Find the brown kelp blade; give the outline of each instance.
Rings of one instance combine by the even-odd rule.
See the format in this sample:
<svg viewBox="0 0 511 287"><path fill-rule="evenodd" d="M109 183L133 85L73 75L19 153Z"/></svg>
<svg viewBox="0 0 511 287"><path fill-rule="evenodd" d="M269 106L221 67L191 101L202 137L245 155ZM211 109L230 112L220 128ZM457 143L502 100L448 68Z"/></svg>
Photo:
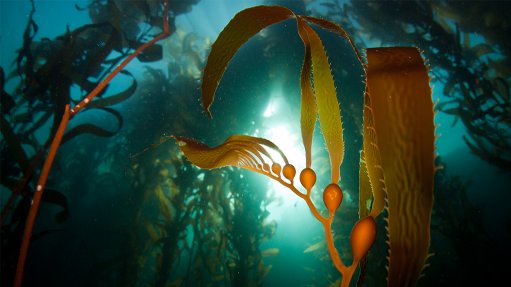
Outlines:
<svg viewBox="0 0 511 287"><path fill-rule="evenodd" d="M340 166L342 162L344 154L343 132L340 114L340 110L333 78L327 56L324 48L318 35L308 25L304 24L303 27L307 33L311 48L314 86L320 125L330 158L331 168L331 178L333 183L338 183L340 176Z"/></svg>
<svg viewBox="0 0 511 287"><path fill-rule="evenodd" d="M374 121L374 128L381 157L388 200L388 223L390 251L388 282L388 286L415 286L427 258L430 241L430 224L433 199L434 159L434 116L428 72L417 48L397 48L373 48L367 50L368 67L367 76L368 93Z"/></svg>
<svg viewBox="0 0 511 287"><path fill-rule="evenodd" d="M304 55L304 61L302 67L300 78L301 86L301 115L300 119L301 127L302 139L305 150L306 162L306 167L310 168L312 160L311 152L313 135L316 121L316 115L317 113L315 100L311 82L311 52L310 43L307 32L303 26L306 25L299 15L297 18L297 24L299 35L303 42L305 48Z"/></svg>
<svg viewBox="0 0 511 287"><path fill-rule="evenodd" d="M203 106L209 117L211 117L210 107L214 99L214 94L222 76L229 62L241 45L264 28L272 24L288 19L294 15L292 11L286 8L277 6L257 6L240 11L226 26L212 46L204 71L204 75L202 85L202 98Z"/></svg>
<svg viewBox="0 0 511 287"><path fill-rule="evenodd" d="M209 147L206 145L189 138L174 136L181 150L189 161L200 168L207 169L213 169L228 166L235 166L248 169L261 171L262 166L266 163L270 164L275 162L264 146L274 150L283 156L282 152L275 144L265 139L255 137L238 135L234 135L229 138L222 144L216 147ZM283 157L283 161L287 163L287 159Z"/></svg>

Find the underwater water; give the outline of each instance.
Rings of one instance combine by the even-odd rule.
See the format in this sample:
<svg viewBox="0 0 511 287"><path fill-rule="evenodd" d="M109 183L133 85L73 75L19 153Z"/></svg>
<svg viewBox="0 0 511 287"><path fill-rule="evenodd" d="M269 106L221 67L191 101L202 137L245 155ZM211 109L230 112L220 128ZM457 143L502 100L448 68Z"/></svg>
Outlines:
<svg viewBox="0 0 511 287"><path fill-rule="evenodd" d="M306 202L277 181L241 168L200 169L180 151L180 146L170 136L189 137L216 147L234 134L265 138L280 148L299 174L306 166L300 121L300 76L305 50L293 18L269 26L246 41L234 55L217 86L211 120L204 109L201 87L208 57L218 35L239 11L257 5L281 5L301 14L326 19L343 26L364 56L366 48L399 46L418 47L426 61L435 111L435 166L442 168L435 173L430 226L417 220L416 225L430 231L429 257L416 286L490 286L502 279L511 250L511 214L508 207L511 197L511 28L506 12L511 10L511 3L504 1L463 1L233 0L169 0L169 34L136 57L80 112L76 106L128 56L163 31L164 0L33 0L0 0L1 134L0 204L1 208L1 287L14 285L23 238L30 243L21 286L339 286L341 277L330 256L323 225L315 218ZM350 232L359 218L360 156L363 145L365 74L349 42L312 24L327 52L342 117L344 156L340 171L343 202L333 218L331 236L342 260L351 263ZM362 270L357 270L350 286L386 286L389 249L384 211L376 218L377 236ZM328 214L321 191L330 181L330 155L322 133L325 129L317 121L312 142L312 165L318 180L310 198L322 215ZM44 163L68 103L74 109L47 179L31 237L24 234ZM410 138L410 142L421 147L423 143Z"/></svg>

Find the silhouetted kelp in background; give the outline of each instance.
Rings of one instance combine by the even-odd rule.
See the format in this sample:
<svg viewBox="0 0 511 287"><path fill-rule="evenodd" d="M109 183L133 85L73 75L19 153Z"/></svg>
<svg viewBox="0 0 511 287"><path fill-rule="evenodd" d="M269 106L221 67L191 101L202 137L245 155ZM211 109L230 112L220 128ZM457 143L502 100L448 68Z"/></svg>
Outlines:
<svg viewBox="0 0 511 287"><path fill-rule="evenodd" d="M233 284L237 281L239 284L260 282L269 268L260 265L260 258L265 254L276 254L276 250L271 249L261 253L256 248L260 242L256 240L249 245L241 238L252 238L258 232L237 227L232 222L250 221L270 234L271 226L259 225L260 219L265 217L264 207L257 211L243 214L241 206L245 205L249 206L265 197L258 197L263 193L257 188L251 187L232 172L212 174L208 175L193 168L181 158L175 155L172 149L166 154L158 149L137 157L132 165L127 168L127 174L134 188L133 199L130 199L130 207L137 211L130 222L135 223L136 227L131 230L134 234L130 235L130 239L125 242L131 258L141 259L137 263L145 261L144 269L137 266L131 266L126 262L122 262L124 258L118 258L110 264L103 262L105 267L101 276L110 276L111 282L120 282L118 277L122 277L125 285L150 284L164 285L169 284L193 284L191 277L197 275L197 280L203 284L210 282L217 284ZM181 65L169 66L169 78L167 78L162 71L147 67L147 78L155 78L153 93L144 95L150 102L153 98L149 96L161 93L179 94L183 91L189 92L197 83L197 71L196 67L202 65L197 55L201 55L201 51L191 51L188 56L187 64L192 63L198 63L192 68ZM31 137L30 128L31 123L30 118L31 114L22 112L24 110L16 107L16 97L3 96L7 94L4 90L2 97L2 110L13 115L7 115L7 120L2 119L2 124L7 123L11 124L14 128L7 128L2 125L2 133L9 134L9 129L14 136L9 139L16 138L19 130L25 129L27 137ZM176 111L173 115L165 116L165 121L171 122L166 124L166 130L181 134L199 127L198 123L186 113L177 112L192 108L190 102L180 101L172 104ZM8 145L5 134L2 142L2 184L13 178L19 179L23 170L18 168L18 162L24 162L22 157L15 158L7 152L22 146L12 141ZM207 198L188 201L193 204L176 207L181 210L183 215L191 215L191 209L196 213L188 219L188 223L200 222L204 228L197 227L194 231L188 231L182 226L187 222L183 218L182 224L177 224L180 219L173 213L175 202L179 202L178 198L193 198L203 193ZM110 15L115 15L115 5L122 5L123 1L112 1L106 2L96 1L87 8L96 19L110 19ZM16 222L2 223L2 250L13 250L18 248L11 249L11 245L5 247L3 239L8 237L10 244L17 244L15 240L21 237L20 220ZM125 21L130 22L140 18L132 17L138 15L145 15L145 11L155 11L147 8L156 3L151 1L136 2L137 5L130 5L124 10L129 17ZM30 205L29 197L25 196L24 201L16 202L16 211L4 209L7 215L6 220L13 218L23 218L26 214L26 208ZM111 174L103 173L98 167L96 181L87 183L105 186L109 180L113 183L120 180ZM134 95L135 91L145 90L142 94L151 89L145 89L140 82L133 80L124 92L119 95L118 99ZM161 59L161 48L154 48L138 59L142 61L155 60ZM103 26L91 27L73 35L78 37L83 36L82 40L92 41L85 35L102 34L97 27L109 27ZM151 109L151 115L145 115L144 119L140 116L140 121L147 125L151 125L151 118L158 122L163 121L156 109ZM383 267L381 262L385 263L385 259L381 256L385 251L378 250L373 257L369 257L369 266L376 265ZM129 51L128 46L137 47L144 41L137 41L137 37L133 38L123 35L121 41L127 45L122 51ZM186 234L193 234L193 240L198 240L190 246L183 247L174 243L184 240ZM102 60L107 66L97 66L104 71L98 74L104 75L116 65L105 58ZM189 44L195 36L190 34L183 37L181 46L188 51ZM135 132L131 131L125 134L121 131L116 131L117 136L122 135L119 141L134 138ZM250 195L255 197L248 203L243 203L244 200L249 200L238 193L243 190L250 190ZM210 267L220 262L220 258L228 258L230 263L222 265L224 270ZM233 210L225 207L227 202L238 202L236 210L240 214L230 214ZM51 123L51 118L55 111L51 109L44 114L49 118L43 120L39 120L40 124ZM221 226L231 229L220 234L210 222L217 222ZM62 44L72 42L59 42L55 40L47 40L56 49L63 49ZM115 160L114 155L93 157L98 161ZM453 220L447 215L443 214L438 216L446 222L456 221L460 217L453 216ZM151 23L158 26L157 21L162 17L157 17L158 13L151 13ZM507 86L497 79L501 94L505 95ZM333 221L332 229L337 230L346 229L339 226L343 221ZM9 233L3 230L5 226L12 230L17 229L17 235L4 236ZM64 215L69 211L65 200L60 200ZM136 31L137 25L125 24L129 27L121 28L127 31ZM82 89L88 87L89 91L94 87L96 80L89 83L84 83ZM119 129L122 123L122 118L112 110L112 114L119 124ZM176 266L185 266L187 271L194 270L183 275ZM452 103L440 105L448 112L459 112L448 108ZM21 183L25 186L35 186L30 178L26 177L26 183ZM75 159L81 157L86 158L88 154L80 151L79 155L69 157ZM61 168L68 170L73 164L66 160L62 161L66 164ZM90 71L86 63L82 63L79 71ZM212 198L213 195L208 192L208 186L212 186L217 198ZM4 180L4 170L12 172L8 180ZM180 230L175 237L169 235L169 231L175 231L174 227ZM487 47L481 46L473 53L483 53ZM34 106L40 107L44 99L36 99ZM95 51L96 48L91 48L90 55L98 55L102 51ZM47 81L52 85L51 81L41 80L34 76L34 79L41 81L43 87ZM492 93L493 100L502 98L499 94ZM447 224L440 224L442 231L446 233ZM475 231L462 236L475 236L479 231ZM428 55L431 64L436 59L434 55ZM361 206L367 206L367 202L361 196ZM453 235L464 230L454 230L448 234ZM43 145L40 139L36 139L38 148ZM187 258L186 254L197 252L195 257L191 256ZM36 127L32 126L33 130L43 130L42 126ZM231 195L221 197L222 191L227 195L232 188ZM474 223L475 216L465 220ZM452 189L459 191L464 188L457 186ZM46 57L41 51L40 57L45 61ZM16 123L12 119L16 108ZM148 145L139 139L133 139L139 143ZM88 60L95 62L92 58L100 56L89 56ZM433 221L432 232L435 232L436 226ZM343 236L336 236L334 240L341 240ZM37 48L44 49L45 45L39 44ZM26 128L19 122L27 121ZM211 200L211 204L204 204L206 199ZM98 126L94 129L87 129L89 131L102 129ZM371 272L367 271L365 276L370 278ZM44 153L44 149L40 149L40 157ZM241 231L238 239L235 231ZM92 25L103 24L100 20ZM268 53L276 52L269 47ZM188 188L190 185L195 186L196 190ZM2 256L2 272L4 261L5 256ZM91 108L97 99L89 104ZM500 111L500 106L496 106L495 110ZM105 32L105 37L113 33ZM66 95L61 90L57 90L62 95ZM256 219L253 214L261 214ZM203 254L198 254L198 250L203 250ZM77 75L76 78L83 78L83 75ZM214 133L214 130L201 132ZM457 88L448 88L454 92ZM203 217L194 217L201 213ZM99 277L95 280L103 279L107 277ZM65 41L64 36L58 41ZM48 105L55 105L50 100ZM497 115L497 112L492 112L491 115ZM33 29L35 23L29 25ZM174 122L179 118L182 122ZM22 216L14 216L13 212ZM377 244L372 250L379 248ZM500 65L502 70L506 65ZM114 142L108 148L115 146ZM32 168L37 172L37 166ZM24 193L30 193L29 188ZM154 137L156 142L159 135ZM343 213L352 211L342 210ZM180 174L174 178L173 174ZM103 97L108 98L105 92ZM55 131L55 122L52 127ZM106 133L111 131L103 129ZM150 210L155 213L143 211ZM232 221L235 217L240 219ZM437 75L438 80L442 75ZM91 80L87 75L86 80ZM73 184L71 178L69 184ZM140 199L141 195L146 199ZM347 254L341 254L343 258ZM336 277L330 277L335 281ZM34 142L33 136L30 141ZM180 185L175 183L181 181ZM169 267L172 271L168 273ZM124 119L127 116L123 113ZM171 186L178 186L177 189ZM470 106L470 110L475 108ZM241 274L251 274L246 276ZM82 139L78 138L73 141Z"/></svg>
<svg viewBox="0 0 511 287"><path fill-rule="evenodd" d="M335 0L320 1L326 12L315 10L313 14L322 15L343 24L348 31L364 35L355 38L356 41L377 40L384 44L414 44L419 46L433 68L433 83L437 82L443 85L443 94L448 98L435 107L441 111L456 117L454 125L459 118L467 129L467 135L462 138L474 154L493 165L507 171L511 170L511 97L510 90L511 42L508 36L511 32L511 28L506 22L509 5L506 1L471 2L455 1L385 1L385 3L376 1L350 1L343 4Z"/></svg>
<svg viewBox="0 0 511 287"><path fill-rule="evenodd" d="M244 180L232 172L205 173L191 166L175 149L169 150L160 149L149 159L153 163L147 164L148 159L140 157L132 166L130 171L133 175L136 193L141 198L133 202L140 202L136 211L135 228L131 235L132 253L130 271L126 273L125 282L126 286L137 286L142 282L152 282L150 286L168 286L168 284L185 285L205 285L209 283L238 286L249 286L262 282L270 267L266 267L262 262L263 253L258 248L260 243L273 235L275 223L267 222L266 205L270 202L266 197L266 192L247 192L254 189L255 185Z"/></svg>
<svg viewBox="0 0 511 287"><path fill-rule="evenodd" d="M120 113L106 106L123 101L133 94L136 87L136 81L125 91L113 96L92 102L96 96L101 96L111 79L120 72L129 75L123 68L135 57L139 55L142 61L160 60L161 49L155 48L140 53L159 40L169 35L167 2L164 2L163 16L157 16L165 19L162 32L151 40L145 43L129 41L137 36L144 39L154 26L150 20L148 29L139 35L131 35L123 39L122 35L129 35L123 25L133 24L133 21L120 22L122 17L118 6L112 0L103 5L97 1L90 4L96 12L108 9L109 19L96 18L102 22L82 26L59 37L54 42L44 37L40 44L33 41L39 27L32 18L36 8L33 2L27 26L24 33L23 44L16 61L17 70L9 75L6 80L19 76L21 81L15 92L17 97L13 97L4 91L1 98L8 97L1 102L10 104L4 110L11 113L8 118L2 114L2 133L4 137L2 151L8 150L14 154L18 162L10 162L15 168L16 164L24 174L2 174L2 184L12 190L11 197L2 208L2 248L13 243L15 251L18 240L6 239L7 235L13 235L13 238L21 238L20 234L9 232L14 229L21 230L25 219L24 214L14 212L9 224L3 222L8 214L17 197L21 195L26 198L18 203L29 206L29 212L22 239L15 281L15 286L20 286L32 230L49 172L59 146L75 136L84 133L91 133L101 136L112 136L114 133L91 124L80 124L64 134L69 119L90 103L87 108L99 108L113 115L118 120L119 130L123 123ZM29 182L49 144L49 153L45 161L32 198ZM49 137L41 143L34 135L53 115L53 122ZM70 89L72 84L76 84L89 95L82 100L76 102L71 98ZM28 162L28 156L20 144L27 143L37 152ZM155 18L149 12L158 14L158 11L143 10L146 14L136 20L140 22ZM113 60L105 59L114 50L122 54ZM41 118L34 122L31 116L37 112L43 112ZM96 83L90 82L89 77L99 78ZM2 69L2 88L4 88L4 78ZM149 4L144 2L141 7L147 8ZM120 2L130 7L130 2ZM153 10L159 10L160 3ZM106 69L103 64L111 65ZM17 125L17 132L12 126ZM74 102L73 108L68 107ZM56 202L62 204L62 195L61 200ZM14 101L17 105L12 107Z"/></svg>
<svg viewBox="0 0 511 287"><path fill-rule="evenodd" d="M134 188L133 194L125 194L130 200L120 205L127 210L135 210L133 218L123 218L135 226L131 234L123 231L94 249L89 260L98 270L91 270L84 282L95 284L100 282L132 286L146 284L161 286L215 282L247 286L261 283L271 268L262 263L262 257L278 255L278 249L259 250L259 245L275 233L275 222L267 222L268 212L265 208L271 200L264 191L249 194L247 190L256 188L238 175L234 177L225 172L205 176L175 155L175 150L161 154L136 157L125 173ZM147 47L142 41L161 17L161 2L147 11L150 1L108 2L93 1L87 8L95 24L87 25L67 34L67 41L86 40L90 47L63 41L63 36L54 42L48 39L37 45L38 50L63 49L76 55L42 66L53 72L49 75L68 76L58 69L74 69L73 76L80 80L68 84L62 100L73 101L75 105L74 113L85 106L98 108L124 101L137 91L154 103L157 95L169 93L174 95L187 94L196 89L196 73L179 65L169 66L169 79L159 70L147 68L147 81L140 87L136 80L123 92L107 97L105 92L93 87L99 82L106 83L112 78L110 70L121 71L117 64L130 55L131 48ZM125 149L126 142L121 142L138 133L132 130L117 133L112 142L104 146L109 152L86 151L89 144L85 144L60 162L61 167L70 178L63 178L59 185L73 189L79 184L81 191L90 189L126 186L126 178L119 178L118 149ZM12 193L14 212L4 205L5 220L2 224L2 274L13 274L23 228L30 201L30 177L21 178L27 189L21 201L17 201L18 193ZM194 108L185 107L196 100L177 102L166 126L169 130L182 131L199 128L187 112ZM66 140L85 132L111 137L114 133L92 125L85 124L65 134L62 126L58 136ZM67 199L47 188L42 199L60 204L65 210L57 215L60 221L69 213ZM91 94L82 103L69 98L69 86L77 83L84 92L100 92L93 102ZM122 53L112 60L106 58L115 49L112 42L105 44L104 38L112 34L123 34L122 43L127 46L116 52ZM161 60L162 48L148 48L137 57L143 62ZM193 34L183 40L181 53L175 52L176 59L184 53L194 60L198 57L192 47ZM20 104L13 102L19 95L2 97L2 107L7 112L18 109ZM21 51L22 57L31 58L35 53L44 64L51 53L44 54L27 49ZM103 224L87 229L99 232L110 224L119 224L112 218L108 218ZM61 229L53 229L25 237L27 242ZM182 1L173 12L176 16L182 8L189 7L198 1ZM154 125L155 119L146 116L139 119L141 126ZM100 47L109 47L94 54L93 41L97 35ZM58 109L52 100L45 99L50 114ZM2 160L8 171L15 170L17 163ZM110 22L123 27L118 31L97 29L111 26ZM36 127L26 133L43 130L46 119L42 119ZM9 129L1 128L6 140L16 140L20 135L5 136ZM98 69L97 83L91 82L94 76L83 73ZM2 275L2 284L12 285L12 277ZM140 21L151 24L141 32L137 27ZM43 99L37 98L27 102L41 107ZM111 110L118 120L120 130L123 117L117 112ZM40 97L44 88L37 92L31 91L30 96ZM72 199L85 198L85 194L72 194ZM103 212L103 203L97 203L96 212ZM68 60L84 65L61 65ZM39 75L30 75L32 81L40 80ZM45 87L54 85L57 81L43 83ZM188 272L184 275L178 270L184 266ZM29 61L21 60L21 66L26 67ZM37 27L30 17L29 27ZM35 165L30 172L38 173L38 169ZM79 172L86 168L87 176ZM41 147L39 157L46 151ZM156 106L162 107L160 98ZM10 144L9 148L16 147L22 146ZM84 165L95 163L87 169ZM24 40L32 41L33 35ZM131 260L125 260L126 253ZM56 151L55 144L50 150ZM137 114L138 110L127 114ZM75 267L84 266L82 262ZM99 84L104 88L109 85Z"/></svg>

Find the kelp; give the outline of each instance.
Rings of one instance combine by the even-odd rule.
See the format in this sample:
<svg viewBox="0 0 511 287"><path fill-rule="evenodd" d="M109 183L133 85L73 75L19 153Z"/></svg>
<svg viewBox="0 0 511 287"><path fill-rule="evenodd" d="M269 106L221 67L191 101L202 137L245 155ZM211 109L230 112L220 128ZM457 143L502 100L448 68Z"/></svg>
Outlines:
<svg viewBox="0 0 511 287"><path fill-rule="evenodd" d="M287 187L306 202L314 216L323 224L328 248L335 267L342 275L341 286L348 286L355 269L364 258L376 239L376 224L374 218L381 212L388 200L390 256L389 286L409 286L415 284L425 263L429 247L429 230L433 195L434 153L434 139L433 108L427 70L419 52L416 48L378 48L368 49L368 64L363 63L360 54L343 28L330 21L297 15L282 7L258 6L242 10L231 20L213 45L204 72L202 102L206 113L211 116L210 108L217 87L229 61L242 44L266 26L291 18L296 18L299 34L305 46L304 60L300 77L302 92L301 117L302 137L306 153L306 167L300 174L300 182L307 192L303 194L294 187L295 167L286 160L282 174L288 181L282 179L280 166L271 159L271 171L260 145L261 138L246 137L244 141L235 141L240 136L233 136L219 146L211 148L194 140L178 136L174 137L184 154L194 165L208 169L226 166L236 166L264 174ZM360 220L354 225L350 238L353 260L350 266L344 265L333 243L331 224L337 209L342 201L342 192L338 185L340 177L339 170L344 155L341 118L330 68L321 40L307 22L314 23L347 39L353 48L366 73L367 85L364 97L364 148L361 158L361 185ZM330 158L332 182L323 191L323 199L328 211L328 217L321 216L309 197L316 180L316 174L310 167L311 155L310 144L317 113ZM309 74L312 65L312 81ZM367 205L370 200L371 214ZM310 89L313 80L314 92Z"/></svg>
<svg viewBox="0 0 511 287"><path fill-rule="evenodd" d="M174 137L183 152L186 154L188 159L198 166L204 169L211 169L229 166L237 166L249 169L257 169L261 171L270 172L270 165L264 161L263 155L272 161L272 170L278 171L279 169L276 163L265 149L264 146L271 148L280 153L286 165L288 162L282 151L271 142L265 139L261 138L239 135L233 135L221 145L214 148L210 148L194 140L182 137Z"/></svg>
<svg viewBox="0 0 511 287"><path fill-rule="evenodd" d="M135 159L129 171L133 175L137 197L135 201L140 202L140 208L135 215L135 228L132 229L134 258L129 262L138 262L139 266L132 266L125 285L136 285L141 282L153 281L155 286L167 286L177 276L188 285L201 285L210 282L226 285L249 286L256 282L262 282L270 268L262 263L263 257L278 255L278 249L272 248L260 251L260 244L274 234L274 223L268 221L266 207L270 202L264 192L250 192L257 184L243 180L234 172L217 171L206 173L191 166L177 151L176 146L171 146L171 151L159 149ZM181 267L186 270L185 275L180 272ZM143 231L137 232L139 226Z"/></svg>
<svg viewBox="0 0 511 287"><path fill-rule="evenodd" d="M395 48L390 51L386 49L372 48L367 50L368 67L367 74L367 92L371 100L371 108L374 121L374 128L377 138L388 201L388 223L390 255L388 286L411 286L416 284L426 260L430 243L430 221L433 202L434 151L434 116L428 72L417 49L411 48Z"/></svg>
<svg viewBox="0 0 511 287"><path fill-rule="evenodd" d="M266 26L291 18L295 18L301 27L305 41L306 53L301 79L303 88L309 89L313 80L316 94L305 95L306 101L302 101L305 112L302 112L302 119L306 119L307 123L302 130L302 136L305 147L310 138L312 117L315 121L316 114L320 114L320 124L323 130L325 141L330 142L328 149L331 163L331 177L333 182L325 188L324 196L324 202L328 210L328 217L322 216L309 198L316 179L315 172L309 168L304 169L300 174L300 181L307 191L306 193L300 192L294 185L294 180L296 173L294 166L288 163L284 155L274 144L266 140L259 138L240 136L234 136L218 148L211 148L187 138L179 137L174 137L182 143L181 147L186 150L185 155L192 154L194 159L209 168L215 168L227 165L238 165L264 174L280 182L305 200L316 218L324 225L327 242L334 264L343 275L342 286L347 286L355 269L374 241L376 229L373 216L362 217L353 229L351 239L353 253L356 260L348 268L343 264L333 244L331 225L337 209L342 201L342 192L338 185L339 177L339 167L342 163L343 154L342 137L342 125L340 117L340 111L337 100L331 93L335 93L332 77L326 54L319 38L308 24L313 23L347 38L351 45L355 48L353 44L342 28L325 20L296 15L286 8L278 7L271 7L259 8L255 7L253 11L259 10L254 16L263 19L255 25L246 25L238 29L232 29L230 33L224 33L229 27L240 25L239 23L251 23L248 19L253 18L249 8L236 16L240 22L231 22L224 31L223 37L227 42L234 41L234 47L230 47L227 54L219 54L218 50L222 48L220 44L209 54L211 59L219 58L220 66L216 67L208 61L206 68L213 67L205 70L204 82L210 83L203 94L203 101L205 109L209 114L209 107L213 101L214 93L229 60L240 46L253 35ZM169 34L167 23L167 12L165 8L165 31L150 41L139 46L135 52L109 74L81 101L73 107L65 106L65 100L56 107L66 107L66 109L60 109L55 115L64 115L64 119L59 123L60 116L56 120L61 128L55 130L56 136L42 174L35 195L40 196L50 169L52 161L58 148L60 139L63 135L68 119L73 116L100 94L114 76L123 69L127 62L136 57L145 49ZM232 232L232 245L237 246L235 251L246 250L243 243L250 241L252 235L246 230L247 222L243 216L237 217L232 215L232 225L228 226ZM270 266L265 267L260 261L253 258L240 256L240 260L229 264L231 275L235 276L248 268L257 268L259 273L265 275L270 270ZM400 183L402 179L406 182L410 174L418 176L422 174L420 170L421 165L416 165L415 158L405 159L400 158L399 162L412 169L411 173L406 172L397 175L392 174L392 180ZM208 269L215 281L225 278L215 273L215 265L206 252L199 255ZM190 212L195 208L203 208L208 206L204 198L199 197L188 202L189 206L185 211ZM284 162L284 168L265 150L269 148L279 152ZM398 216L403 217L405 221L414 215L412 211L395 208L393 212L404 212ZM402 56L402 49L382 48L380 49L387 54ZM166 232L158 233L150 233L155 237L160 237L159 243L163 240L164 244L170 244L166 235L171 234ZM370 175L374 165L367 168L368 176L371 187L375 185L374 179L381 180L379 176L374 177ZM388 190L389 207L391 206L390 201L400 197L400 192ZM219 245L212 244L216 250L221 250L226 243L225 238L213 241ZM163 210L162 215L171 218L171 213L167 212L167 201L157 206ZM209 184L202 184L197 193L201 195L210 191ZM204 250L199 246L184 246L189 253ZM94 1L98 13L103 13L104 4L99 1ZM23 270L23 264L17 273L17 285L21 284L21 277ZM119 17L111 17L115 20L111 23L111 27L119 27ZM69 99L68 93L62 92L63 87L59 87L61 92L61 99ZM419 222L420 230L429 228L426 222ZM422 91L418 94L422 99L431 96ZM237 277L234 282L238 284L243 283L244 277ZM239 210L243 211L243 197L237 199L240 203ZM371 162L369 158L375 156L373 154L363 155L367 162ZM414 59L422 59L415 49L416 56L410 51ZM197 231L200 224L209 224L203 221L198 224L192 224ZM404 270L407 276L414 277L415 273ZM408 194L413 197L420 193L413 190ZM391 257L399 254L399 250L391 251ZM399 273L403 271L393 267L391 272ZM421 123L412 122L415 128L420 128ZM380 194L373 191L374 197L383 198ZM167 282L164 277L158 284L163 285ZM405 142L412 146L420 146L414 142ZM151 225L153 229L162 225L159 223ZM311 104L317 104L318 110L312 109ZM165 200L165 196L156 196L160 201ZM213 234L207 234L204 238L212 239ZM243 41L239 41L236 33L240 33ZM375 136L383 136L387 131L385 130ZM92 86L90 82L86 81L87 89ZM38 200L35 200L35 209L37 213ZM161 264L160 257L156 257L159 267ZM243 34L244 29L248 29L252 32ZM429 139L434 139L433 135L426 134ZM390 241L394 241L399 238L392 236ZM372 144L379 144L378 137ZM22 253L22 265L26 253ZM371 109L377 109L377 106L371 105ZM176 201L177 204L181 204L185 201ZM23 240L26 246L27 235ZM356 49L355 52L360 59L360 55ZM326 87L320 87L319 83L326 85ZM326 107L325 103L334 104ZM429 120L424 117L424 124ZM113 1L109 1L108 5L112 5ZM420 79L425 81L427 87L427 79ZM382 153L384 148L378 148ZM391 168L391 173L397 171ZM33 218L28 222L33 224ZM185 224L191 224L188 219ZM427 149L423 154L427 156ZM144 10L148 7L143 4ZM310 70L313 76L311 81ZM418 108L413 105L409 108ZM411 182L417 183L414 178ZM362 62L363 68L367 66ZM331 119L329 115L335 115ZM412 152L418 152L415 148ZM216 190L214 184L212 190ZM178 278L175 282L181 282ZM384 164L381 168L385 170ZM399 66L398 71L403 67ZM378 123L375 123L375 130ZM310 49L310 54L306 52ZM306 157L306 162L310 161ZM420 178L419 183L424 178ZM35 213L31 209L31 214ZM211 215L210 219L215 218ZM413 171L417 171L416 175Z"/></svg>
<svg viewBox="0 0 511 287"><path fill-rule="evenodd" d="M118 124L116 130L112 131L107 130L92 124L81 124L73 128L66 132L61 143L65 143L75 137L81 134L87 133L102 137L110 137L114 135L122 128L123 124L123 119L121 113L111 108L104 107L100 108L97 108L108 113L114 116Z"/></svg>
<svg viewBox="0 0 511 287"><path fill-rule="evenodd" d="M387 4L363 1L352 1L344 6L338 1L330 1L333 8L328 12L328 16L343 22L352 31L357 30L375 40L380 40L387 43L417 43L432 66L433 82L437 82L436 86L443 86L443 98L435 109L454 117L452 125L459 123L463 124L467 131L462 137L468 148L477 156L500 169L508 172L511 168L511 107L509 95L510 61L511 46L506 36L510 33L509 27L502 22L506 17L504 11L509 10L509 3L501 1L493 1L485 4L463 5L459 2L392 1ZM365 23L356 29L351 22ZM479 41L471 41L475 34L481 37ZM381 23L386 23L386 27L382 29ZM393 33L384 33L383 29ZM480 15L484 15L482 22Z"/></svg>
<svg viewBox="0 0 511 287"><path fill-rule="evenodd" d="M15 106L15 102L11 95L5 91L5 80L6 82L4 69L1 66L0 69L0 110L2 114L5 114L9 112Z"/></svg>
<svg viewBox="0 0 511 287"><path fill-rule="evenodd" d="M116 94L105 97L98 98L97 100L90 102L86 109L95 108L106 107L114 105L123 102L132 96L135 92L138 86L137 82L129 71L124 70L120 72L120 73L128 76L132 78L132 83L128 88L123 91Z"/></svg>
<svg viewBox="0 0 511 287"><path fill-rule="evenodd" d="M114 1L108 1L109 17L107 21L84 25L72 31L68 30L62 35L52 40L44 38L39 42L34 41L38 26L33 19L35 6L32 0L32 8L24 35L23 47L19 51L16 61L18 76L22 79L14 93L17 100L16 104L2 120L2 134L8 134L11 143L2 142L2 153L8 149L18 155L16 161L23 173L6 205L2 207L2 221L6 218L12 204L16 203L16 196L32 197L33 202L30 206L21 245L14 285L20 287L32 231L40 203L45 200L43 191L57 151L61 144L80 134L90 133L102 136L113 136L123 125L121 113L106 106L126 100L133 94L136 88L136 80L124 91L110 98L104 98L94 106L114 116L119 126L115 131L110 131L93 124L82 124L65 133L68 121L101 94L108 84L129 62L155 43L169 35L167 1L163 1L163 7L151 12L163 10L164 24L159 35L135 48L134 52L130 54L129 40L124 41L122 37L139 36L141 40L150 32L150 28L139 35L132 35L121 25L119 9ZM53 120L48 138L42 143L30 134L46 126L46 120ZM39 161L48 148L48 155L43 165L37 183L31 186L36 190L32 193L26 192L30 187L32 176L39 167ZM82 90L88 92L87 96L77 103L72 100L70 89L72 84L77 84ZM65 207L64 212L59 213L59 219L66 219L68 212L67 205L63 199L50 191L49 198ZM22 144L31 144L36 152L32 158L22 159ZM145 56L148 61L158 60L156 47ZM122 54L112 62L106 58L115 49ZM33 124L33 113L42 113L41 117ZM2 184L9 184L13 178L5 178L2 173ZM89 80L91 76L99 79L97 86ZM22 122L16 121L16 115L25 115ZM16 130L12 125L21 125ZM2 77L2 88L5 81ZM18 201L19 205L26 201Z"/></svg>

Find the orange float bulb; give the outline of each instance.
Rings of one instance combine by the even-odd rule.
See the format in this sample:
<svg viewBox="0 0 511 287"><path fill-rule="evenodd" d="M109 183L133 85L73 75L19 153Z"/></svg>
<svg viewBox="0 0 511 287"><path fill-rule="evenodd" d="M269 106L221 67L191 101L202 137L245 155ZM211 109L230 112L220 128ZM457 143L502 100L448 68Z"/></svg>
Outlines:
<svg viewBox="0 0 511 287"><path fill-rule="evenodd" d="M303 187L308 191L310 191L314 185L316 181L316 175L314 171L310 168L306 168L302 170L300 174L300 181Z"/></svg>
<svg viewBox="0 0 511 287"><path fill-rule="evenodd" d="M269 172L270 171L270 167L268 163L264 163L263 165L263 169L264 171L268 171Z"/></svg>
<svg viewBox="0 0 511 287"><path fill-rule="evenodd" d="M352 252L354 262L359 262L362 258L368 251L374 243L376 238L376 222L372 216L367 216L356 223L353 228L350 237L350 241Z"/></svg>
<svg viewBox="0 0 511 287"><path fill-rule="evenodd" d="M274 173L278 176L280 176L281 169L282 169L280 164L276 163L273 163L271 167L271 168L273 172Z"/></svg>
<svg viewBox="0 0 511 287"><path fill-rule="evenodd" d="M335 183L331 183L324 189L323 196L324 203L330 213L334 213L340 205L343 197L341 188Z"/></svg>
<svg viewBox="0 0 511 287"><path fill-rule="evenodd" d="M283 173L284 177L285 177L292 182L296 174L296 170L294 166L290 164L286 164L283 169Z"/></svg>

